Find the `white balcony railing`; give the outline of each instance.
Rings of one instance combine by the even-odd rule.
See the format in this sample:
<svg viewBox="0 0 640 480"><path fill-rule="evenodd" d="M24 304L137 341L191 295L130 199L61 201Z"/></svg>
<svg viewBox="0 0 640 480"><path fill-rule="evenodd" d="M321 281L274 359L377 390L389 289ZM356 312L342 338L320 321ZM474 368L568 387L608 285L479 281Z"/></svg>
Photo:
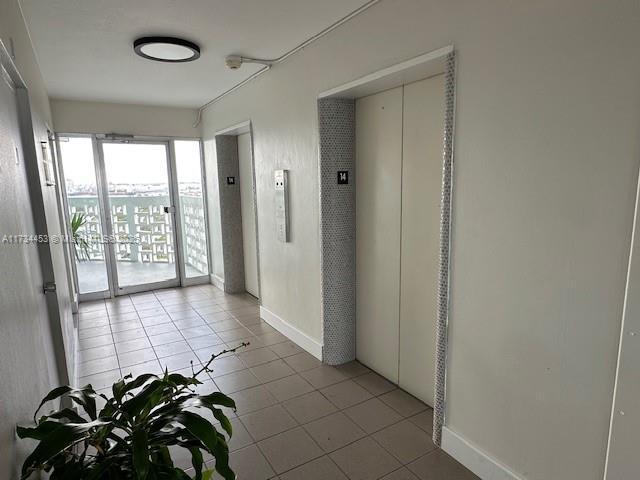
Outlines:
<svg viewBox="0 0 640 480"><path fill-rule="evenodd" d="M166 195L148 196L110 195L110 200L113 233L116 241L116 258L118 262L175 263L175 246L173 242L173 228L168 215L162 208L170 204L169 199ZM204 274L208 273L206 232L202 196L180 195L180 212L182 220L183 240L185 252L185 263ZM102 261L105 257L98 198L91 195L75 195L68 198L71 215L77 212L86 214L86 223L78 232L87 239L88 247L87 251L82 253L81 260Z"/></svg>

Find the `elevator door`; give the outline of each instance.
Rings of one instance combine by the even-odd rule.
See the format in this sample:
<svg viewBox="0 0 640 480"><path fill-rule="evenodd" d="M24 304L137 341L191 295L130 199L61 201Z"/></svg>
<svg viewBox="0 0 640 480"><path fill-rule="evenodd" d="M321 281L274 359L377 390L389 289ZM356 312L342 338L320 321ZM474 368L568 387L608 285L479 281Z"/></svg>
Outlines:
<svg viewBox="0 0 640 480"><path fill-rule="evenodd" d="M400 264L400 219L402 151L402 87L400 87L356 100L356 344L357 358L365 364L393 382L398 383L399 304Z"/></svg>
<svg viewBox="0 0 640 480"><path fill-rule="evenodd" d="M444 103L444 76L441 75L404 86L403 129L402 205L400 300L399 385L429 405L433 405L435 375L434 370L436 345L437 289L439 258L439 230L443 135Z"/></svg>
<svg viewBox="0 0 640 480"><path fill-rule="evenodd" d="M431 78L356 100L356 341L357 359L431 406L433 402L439 237L439 209L441 186L441 171L444 94L443 75Z"/></svg>
<svg viewBox="0 0 640 480"><path fill-rule="evenodd" d="M258 273L258 265L256 233L256 221L254 203L254 182L251 140L251 133L245 133L238 136L238 154L239 168L243 241L245 284L246 291L257 298L259 297Z"/></svg>

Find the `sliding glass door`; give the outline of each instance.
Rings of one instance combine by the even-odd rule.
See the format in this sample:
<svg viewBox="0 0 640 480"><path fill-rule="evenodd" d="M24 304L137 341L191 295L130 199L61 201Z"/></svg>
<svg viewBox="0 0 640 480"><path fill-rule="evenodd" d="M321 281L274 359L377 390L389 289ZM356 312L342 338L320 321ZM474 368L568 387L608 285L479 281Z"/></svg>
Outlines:
<svg viewBox="0 0 640 480"><path fill-rule="evenodd" d="M202 155L200 143L189 140L175 140L174 145L175 166L180 226L180 241L183 253L181 266L183 275L187 284L209 273L209 267L207 233L207 225L205 211L205 198L203 180Z"/></svg>
<svg viewBox="0 0 640 480"><path fill-rule="evenodd" d="M87 299L125 294L173 286L209 282L209 256L203 169L200 140L115 139L68 135L59 137L60 152L63 161L70 229L74 219L83 222L78 231L81 235L75 245L76 255L75 269L81 298Z"/></svg>
<svg viewBox="0 0 640 480"><path fill-rule="evenodd" d="M84 296L102 297L110 295L108 272L108 252L103 241L105 221L104 212L99 195L98 171L94 155L94 144L91 136L58 136L60 155L62 162L66 203L68 214L68 224L69 236L73 241L72 249L75 259L76 287L79 294Z"/></svg>
<svg viewBox="0 0 640 480"><path fill-rule="evenodd" d="M177 265L176 237L172 187L169 174L168 143L134 142L118 142L102 140L100 144L105 174L106 197L110 215L110 243L117 293L128 293L179 284Z"/></svg>

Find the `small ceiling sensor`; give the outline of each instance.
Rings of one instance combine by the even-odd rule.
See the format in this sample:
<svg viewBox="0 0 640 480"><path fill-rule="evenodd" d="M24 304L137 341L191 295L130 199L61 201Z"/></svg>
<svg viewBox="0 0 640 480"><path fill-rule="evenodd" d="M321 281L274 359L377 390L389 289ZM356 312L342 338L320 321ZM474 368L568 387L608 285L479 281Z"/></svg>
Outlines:
<svg viewBox="0 0 640 480"><path fill-rule="evenodd" d="M173 63L186 62L193 61L200 57L200 47L194 43L183 39L172 37L152 36L150 37L144 37L136 39L133 44L134 50L141 57L151 60Z"/></svg>
<svg viewBox="0 0 640 480"><path fill-rule="evenodd" d="M225 63L228 68L234 70L239 69L243 63L243 59L241 56L237 55L228 55L225 59Z"/></svg>

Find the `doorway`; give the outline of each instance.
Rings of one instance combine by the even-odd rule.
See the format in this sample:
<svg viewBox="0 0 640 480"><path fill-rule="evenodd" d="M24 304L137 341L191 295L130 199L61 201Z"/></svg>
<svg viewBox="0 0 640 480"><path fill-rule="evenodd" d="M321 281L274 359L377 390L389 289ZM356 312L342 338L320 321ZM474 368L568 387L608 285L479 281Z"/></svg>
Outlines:
<svg viewBox="0 0 640 480"><path fill-rule="evenodd" d="M211 208L215 218L220 219L220 229L213 232L212 247L212 256L219 266L214 282L227 293L248 293L257 299L261 297L260 278L260 258L255 163L252 126L250 121L245 121L216 132L213 141L204 143L212 147L209 153L213 162L214 176Z"/></svg>
<svg viewBox="0 0 640 480"><path fill-rule="evenodd" d="M76 284L80 300L103 298L174 286L209 282L209 264L201 148L199 140L147 139L98 137L94 135L59 135L58 139L63 167L66 205L70 235L74 241Z"/></svg>
<svg viewBox="0 0 640 480"><path fill-rule="evenodd" d="M436 300L439 260L439 234L444 102L444 76L440 74L432 77L361 98L356 101L356 358L422 401L433 407L435 371L437 309Z"/></svg>
<svg viewBox="0 0 640 480"><path fill-rule="evenodd" d="M323 335L322 359L326 364L339 365L363 356L367 348L359 337L366 336L367 322L390 333L382 347L390 362L386 366L373 357L379 371L388 370L388 377L402 383L402 364L412 364L426 393L421 393L405 383L405 388L434 406L433 442L441 446L445 412L447 345L447 330L449 310L449 265L455 96L455 52L453 46L446 46L371 73L320 93L318 99L321 261L321 288ZM388 107L397 121L389 122L389 129L395 131L394 148L400 147L400 153L391 158L376 158L375 147L370 162L380 163L383 169L377 172L368 172L356 167L356 159L365 147L357 138L356 101L396 89L395 96L402 98L413 83L442 75L442 86L438 96L442 106L437 131L441 134L436 173L432 171L426 183L419 163L404 174L403 167L411 168L405 137L411 114L402 101ZM368 219L378 224L374 235L390 237L390 244L374 243L368 246L371 252L380 252L392 244L399 248L388 252L391 258L378 255L375 261L392 262L395 268L388 270L372 265L363 265L357 246L363 214L359 211L367 193L361 191L361 176L369 175L372 183L379 184L382 192L396 192L392 198L370 192L370 200L382 213L391 203L397 210L388 223L380 222L374 214ZM421 285L420 274L426 267L403 254L403 249L424 243L424 224L429 226L431 235L437 235L437 274L430 277L433 286ZM438 214L436 222L413 223L408 219L412 213L407 203L414 193L418 198L424 193L413 186L414 177L419 186L434 182L433 191L438 193ZM428 335L434 342L434 355L401 360L405 353L414 354L423 348L424 334L418 331L414 337L404 333L400 323L403 310L408 314L413 310L422 312L418 327L432 322ZM374 310L371 318L365 318L367 309L372 310L367 302L377 302L373 291L379 287L392 301L392 308L385 304L387 315L380 318ZM368 298L357 293L363 281L371 286ZM380 278L363 278L363 269L376 270ZM404 342L417 340L417 344L400 349L401 336L408 337ZM383 128L380 133L385 138L389 137L389 131ZM419 210L423 207L421 201L412 200ZM425 133L416 128L417 141ZM378 148L384 150L391 147L383 142ZM421 154L420 141L414 151ZM407 282L416 289L403 288ZM408 304L403 297L416 299ZM384 290L385 285L391 288L390 293ZM417 326L408 321L408 328ZM410 273L419 274L412 280Z"/></svg>
<svg viewBox="0 0 640 480"><path fill-rule="evenodd" d="M106 194L107 227L115 292L120 295L139 291L178 285L175 216L175 210L169 174L170 168L169 164L168 143L134 142L119 142L100 140L99 145L104 167Z"/></svg>

